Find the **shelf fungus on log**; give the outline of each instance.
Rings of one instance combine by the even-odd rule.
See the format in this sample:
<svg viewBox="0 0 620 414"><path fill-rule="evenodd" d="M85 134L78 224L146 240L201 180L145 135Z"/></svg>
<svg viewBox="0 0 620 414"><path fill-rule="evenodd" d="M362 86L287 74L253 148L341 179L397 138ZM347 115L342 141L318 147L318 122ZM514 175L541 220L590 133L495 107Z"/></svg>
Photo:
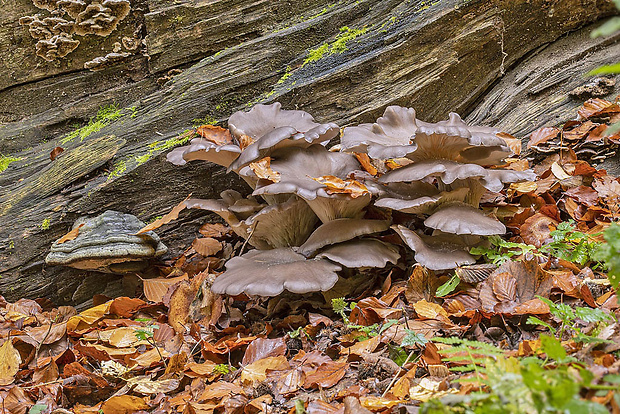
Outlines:
<svg viewBox="0 0 620 414"><path fill-rule="evenodd" d="M243 293L260 296L277 296L285 290L294 293L305 293L328 290L335 285L338 279L337 272L341 270L341 266L320 258L309 259L289 248L280 248L269 250L253 250L241 256L230 259L226 264L226 271L216 278L211 288L213 292L222 294L237 295Z"/></svg>
<svg viewBox="0 0 620 414"><path fill-rule="evenodd" d="M80 269L119 274L142 270L150 260L166 253L167 248L155 233L151 231L139 235L135 234L146 225L133 215L109 210L98 216L91 218L86 217L78 219L72 227L73 237L63 237L52 244L51 249L45 260L48 265L62 265Z"/></svg>

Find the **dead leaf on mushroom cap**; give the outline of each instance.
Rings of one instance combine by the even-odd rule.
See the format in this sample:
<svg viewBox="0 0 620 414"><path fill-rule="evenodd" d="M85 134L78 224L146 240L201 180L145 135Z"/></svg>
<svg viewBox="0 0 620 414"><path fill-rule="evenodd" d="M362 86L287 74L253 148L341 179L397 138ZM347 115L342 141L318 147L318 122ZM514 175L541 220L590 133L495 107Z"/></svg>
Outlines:
<svg viewBox="0 0 620 414"><path fill-rule="evenodd" d="M328 194L349 194L353 198L357 198L364 195L370 194L369 190L367 189L365 185L353 179L348 179L344 180L331 175L316 177L318 178L310 177L314 180L326 186L326 190Z"/></svg>
<svg viewBox="0 0 620 414"><path fill-rule="evenodd" d="M269 157L264 157L263 159L250 163L249 167L254 173L258 178L268 180L275 183L280 181L280 172L274 171L270 168L271 158Z"/></svg>
<svg viewBox="0 0 620 414"><path fill-rule="evenodd" d="M81 227L85 225L85 223L83 223L78 226L66 234L56 241L57 244L61 244L75 239L79 234L79 231Z"/></svg>
<svg viewBox="0 0 620 414"><path fill-rule="evenodd" d="M202 125L196 129L195 133L219 146L229 144L233 144L235 143L228 129L217 126L211 125Z"/></svg>
<svg viewBox="0 0 620 414"><path fill-rule="evenodd" d="M479 298L485 311L508 314L544 314L549 312L548 307L542 306L540 300L536 299L537 296L548 298L553 284L553 278L538 265L537 261L529 261L507 262L501 266L480 284Z"/></svg>

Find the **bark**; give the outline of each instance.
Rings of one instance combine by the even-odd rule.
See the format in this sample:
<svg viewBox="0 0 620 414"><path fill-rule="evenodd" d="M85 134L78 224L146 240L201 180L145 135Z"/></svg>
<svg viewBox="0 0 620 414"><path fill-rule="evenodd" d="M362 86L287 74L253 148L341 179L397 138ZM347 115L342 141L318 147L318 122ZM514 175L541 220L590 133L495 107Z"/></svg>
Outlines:
<svg viewBox="0 0 620 414"><path fill-rule="evenodd" d="M617 39L590 41L587 35L589 28L567 35L614 12L612 3L604 0L403 1L393 0L266 2L239 0L169 2L153 0L132 2L132 12L108 38L84 39L74 53L50 63L34 55L34 42L25 28L16 23L19 18L39 11L27 0L16 0L1 19L0 46L10 57L0 63L0 72L11 75L0 80L0 147L3 154L18 158L0 176L0 292L11 300L21 297L48 297L60 304L85 302L94 293L119 294L121 279L43 265L50 243L67 231L78 216L116 209L146 219L162 214L192 191L197 197L213 197L226 188L245 189L244 184L215 166L197 162L181 168L166 163L161 144L190 127L195 118L223 121L235 110L247 108L256 102L280 101L286 109L297 107L313 114L317 120L345 124L372 121L390 104L416 107L420 118L435 122L454 110L484 124L498 124L511 133L526 134L537 125L553 120L559 112L577 107L578 101L568 100L547 113L543 108L585 80L577 75L617 57ZM61 143L76 121L86 122L100 107L114 102L125 108L123 117L81 140ZM84 63L108 52L123 35L144 39L144 45L133 55L99 72L83 70ZM204 216L193 212L159 232L174 256L191 240ZM66 150L53 162L48 153L58 145ZM345 42L336 40L357 30L364 32ZM174 77L166 74L177 67L183 71ZM311 53L325 44L326 54Z"/></svg>

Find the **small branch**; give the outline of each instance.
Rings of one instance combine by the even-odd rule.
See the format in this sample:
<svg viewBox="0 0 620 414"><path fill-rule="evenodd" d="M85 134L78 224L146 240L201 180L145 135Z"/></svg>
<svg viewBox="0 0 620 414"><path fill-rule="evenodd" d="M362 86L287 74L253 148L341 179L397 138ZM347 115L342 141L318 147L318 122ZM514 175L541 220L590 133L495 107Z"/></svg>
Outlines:
<svg viewBox="0 0 620 414"><path fill-rule="evenodd" d="M415 349L409 353L409 354L406 359L403 363L402 366L400 366L398 371L393 378L386 389L382 394L381 397L383 398L392 387L398 378L398 377L403 369L402 367L406 365L409 361L413 355L415 351Z"/></svg>

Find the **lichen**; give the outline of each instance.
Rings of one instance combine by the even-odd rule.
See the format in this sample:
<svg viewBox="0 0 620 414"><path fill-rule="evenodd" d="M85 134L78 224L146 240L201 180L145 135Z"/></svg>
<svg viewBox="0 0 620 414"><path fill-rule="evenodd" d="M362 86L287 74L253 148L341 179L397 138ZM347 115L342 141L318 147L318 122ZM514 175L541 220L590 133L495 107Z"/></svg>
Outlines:
<svg viewBox="0 0 620 414"><path fill-rule="evenodd" d="M79 137L81 141L93 133L99 131L110 123L123 116L124 114L120 108L115 104L100 108L95 117L90 119L87 125L77 129L61 139L61 143L65 144Z"/></svg>
<svg viewBox="0 0 620 414"><path fill-rule="evenodd" d="M21 160L22 158L7 156L0 154L0 173L6 170L11 163L17 161Z"/></svg>
<svg viewBox="0 0 620 414"><path fill-rule="evenodd" d="M41 227L42 230L48 230L50 226L50 218L45 218L42 222L40 227Z"/></svg>
<svg viewBox="0 0 620 414"><path fill-rule="evenodd" d="M204 118L200 118L194 119L192 120L192 124L194 127L198 127L202 125L213 125L217 123L217 119L216 119L212 116L207 114Z"/></svg>

